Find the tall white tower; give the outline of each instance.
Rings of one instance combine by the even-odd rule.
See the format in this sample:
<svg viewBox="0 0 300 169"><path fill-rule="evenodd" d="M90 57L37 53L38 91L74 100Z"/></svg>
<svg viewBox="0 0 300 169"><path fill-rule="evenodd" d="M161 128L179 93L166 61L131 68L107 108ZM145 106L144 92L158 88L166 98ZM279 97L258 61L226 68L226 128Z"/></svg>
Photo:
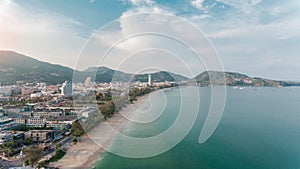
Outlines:
<svg viewBox="0 0 300 169"><path fill-rule="evenodd" d="M85 81L85 85L84 83L85 87L91 87L91 78L92 77L88 76Z"/></svg>
<svg viewBox="0 0 300 169"><path fill-rule="evenodd" d="M151 75L150 73L148 76L148 85L151 86L152 86Z"/></svg>
<svg viewBox="0 0 300 169"><path fill-rule="evenodd" d="M72 83L70 81L66 81L62 84L61 91L61 95L70 96L72 96Z"/></svg>

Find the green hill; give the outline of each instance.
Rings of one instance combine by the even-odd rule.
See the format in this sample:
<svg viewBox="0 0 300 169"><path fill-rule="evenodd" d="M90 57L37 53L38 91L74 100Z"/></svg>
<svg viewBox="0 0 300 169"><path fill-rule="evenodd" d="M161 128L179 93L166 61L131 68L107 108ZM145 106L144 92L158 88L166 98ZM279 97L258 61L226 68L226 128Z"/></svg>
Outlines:
<svg viewBox="0 0 300 169"><path fill-rule="evenodd" d="M106 82L108 83L112 81L124 82L135 81L139 81L144 82L148 81L148 74L141 74L137 75L115 70L105 67L91 67L83 71L75 71L75 74L73 69L63 66L40 61L27 56L10 51L0 51L0 83L3 85L13 84L18 81L33 82L44 82L48 84L60 84L66 80L78 82L79 81L83 82L86 77L91 76L97 82ZM189 79L185 77L180 75L179 75L162 71L163 72L152 73L152 80L157 82L168 81L172 81L176 80L179 81ZM72 77L74 72L74 78Z"/></svg>
<svg viewBox="0 0 300 169"><path fill-rule="evenodd" d="M193 78L197 81L196 82L202 86L206 86L214 84L215 85L237 86L259 86L257 87L266 86L270 87L289 86L300 86L300 83L294 82L283 81L266 79L267 78L251 77L250 77L244 74L233 72L228 72L210 71L206 71Z"/></svg>
<svg viewBox="0 0 300 169"><path fill-rule="evenodd" d="M49 84L56 84L61 83L66 80L71 80L73 73L73 69L59 65L51 64L46 62L42 62L24 55L20 54L10 51L0 51L0 81L3 85L8 84L12 84L18 81L35 82L45 82Z"/></svg>
<svg viewBox="0 0 300 169"><path fill-rule="evenodd" d="M48 84L60 84L66 80L78 82L78 81L83 82L86 77L90 76L97 82L106 82L108 83L112 81L125 82L132 82L137 81L144 82L148 82L148 74L133 74L111 69L106 67L91 67L83 71L74 71L73 69L63 66L40 61L27 56L10 51L0 51L0 84L5 85L14 84L18 81L33 82L44 82ZM281 81L255 77L250 77L244 74L233 72L224 72L224 73L216 71L205 71L194 78L199 85L204 86L210 85L213 80L215 85L239 86L271 86L275 87L280 86L300 86L300 83L296 82ZM179 82L188 80L188 78L181 75L163 71L151 73L151 77L152 81L160 82L169 81L174 81ZM222 81L222 76L225 75L225 81Z"/></svg>

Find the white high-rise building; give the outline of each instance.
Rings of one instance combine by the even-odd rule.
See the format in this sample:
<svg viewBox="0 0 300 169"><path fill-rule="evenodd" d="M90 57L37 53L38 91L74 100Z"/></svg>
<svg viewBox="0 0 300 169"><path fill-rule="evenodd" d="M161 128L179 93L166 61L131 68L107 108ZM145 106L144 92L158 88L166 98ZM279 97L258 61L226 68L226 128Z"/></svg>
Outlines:
<svg viewBox="0 0 300 169"><path fill-rule="evenodd" d="M84 87L91 87L91 78L92 77L88 76L85 81L84 85L86 86Z"/></svg>
<svg viewBox="0 0 300 169"><path fill-rule="evenodd" d="M72 96L72 83L70 81L66 81L62 84L61 91L61 95L70 96Z"/></svg>
<svg viewBox="0 0 300 169"><path fill-rule="evenodd" d="M148 85L151 86L152 86L151 75L150 73L148 76Z"/></svg>

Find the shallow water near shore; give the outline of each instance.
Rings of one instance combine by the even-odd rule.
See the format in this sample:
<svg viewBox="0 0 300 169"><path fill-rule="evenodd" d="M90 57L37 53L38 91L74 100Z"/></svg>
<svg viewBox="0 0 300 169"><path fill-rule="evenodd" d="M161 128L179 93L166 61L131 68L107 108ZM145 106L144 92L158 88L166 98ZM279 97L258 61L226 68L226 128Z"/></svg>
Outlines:
<svg viewBox="0 0 300 169"><path fill-rule="evenodd" d="M107 152L103 156L94 166L98 169L183 169L231 169L235 168L246 169L280 169L282 168L295 169L300 167L300 88L256 88L250 87L243 90L230 88L227 89L227 96L226 105L222 119L217 129L210 139L203 144L199 144L198 139L210 105L210 88L200 88L200 109L195 123L192 129L184 139L172 149L160 155L148 158L137 159L121 157ZM176 88L162 91L167 102L161 115L151 123L141 124L130 122L123 128L122 133L132 137L143 138L154 136L166 130L171 126L178 115L181 103L181 101L193 104L192 99L180 99L180 89ZM155 93L150 96L152 109L148 113L155 110L160 111L162 107L159 100L163 98L161 93ZM122 139L117 138L111 149L117 149L124 143ZM143 109L149 108L149 103L145 102L140 104ZM132 151L138 151L133 148ZM190 93L191 97L194 93Z"/></svg>

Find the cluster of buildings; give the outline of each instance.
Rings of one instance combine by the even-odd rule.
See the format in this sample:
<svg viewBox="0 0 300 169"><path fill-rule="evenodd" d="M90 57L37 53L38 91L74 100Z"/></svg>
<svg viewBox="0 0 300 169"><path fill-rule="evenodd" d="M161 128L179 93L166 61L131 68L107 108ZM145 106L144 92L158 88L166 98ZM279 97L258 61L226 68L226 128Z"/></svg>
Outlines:
<svg viewBox="0 0 300 169"><path fill-rule="evenodd" d="M11 141L23 141L28 139L29 137L33 144L34 143L49 143L56 139L54 130L31 130L26 132L22 131L0 131L0 145L3 145Z"/></svg>
<svg viewBox="0 0 300 169"><path fill-rule="evenodd" d="M24 141L29 138L31 139L33 143L50 143L58 139L63 137L63 133L68 132L72 124L80 118L80 117L72 105L72 101L65 96L72 96L72 85L69 81L65 81L63 84L53 85L47 85L44 83L29 83L19 82L11 86L0 86L0 145L5 144L10 141L18 141L22 140ZM33 100L37 100L33 103L29 103ZM31 130L26 131L27 129Z"/></svg>
<svg viewBox="0 0 300 169"><path fill-rule="evenodd" d="M175 82L171 82L167 81L161 82L152 81L152 78L150 73L148 76L148 81L146 82L134 81L136 82L117 82L103 83L99 83L97 84L91 81L92 80L91 77L87 77L84 83L79 83L73 84L73 89L74 95L83 95L88 94L92 91L104 92L111 91L120 91L122 94L122 91L127 91L128 89L137 88L144 88L149 87L156 88L172 86Z"/></svg>
<svg viewBox="0 0 300 169"><path fill-rule="evenodd" d="M0 86L0 144L17 137L15 133L9 131L13 131L20 126L24 126L31 129L29 132L17 133L21 138L26 138L29 134L34 140L38 141L51 139L55 138L51 131L67 131L73 123L81 118L86 118L99 112L97 108L85 107L74 107L72 100L70 100L69 96L79 95L82 96L88 95L95 91L104 93L111 92L117 92L121 95L127 92L128 88L141 88L150 87L171 86L172 82L152 82L150 74L148 77L148 82L119 83L119 82L97 84L92 81L91 77L87 77L84 83L79 83L73 84L69 81L66 81L61 84L55 85L47 85L44 83L26 83L21 81L11 86ZM39 100L34 103L27 102L35 98ZM20 102L26 103L28 104L19 104Z"/></svg>
<svg viewBox="0 0 300 169"><path fill-rule="evenodd" d="M24 133L26 132L10 131L0 131L0 145L2 145L8 143L10 141L14 140L25 139L25 135Z"/></svg>
<svg viewBox="0 0 300 169"><path fill-rule="evenodd" d="M65 81L64 83L55 85L46 85L46 83L29 83L19 82L14 85L8 86L0 86L0 102L17 101L22 100L20 99L37 98L57 97L66 96L72 96L72 83L69 81Z"/></svg>
<svg viewBox="0 0 300 169"><path fill-rule="evenodd" d="M2 111L0 118L0 130L9 130L19 125L24 125L30 128L52 128L58 130L69 129L72 123L77 120L79 116L77 111L75 111L73 107L36 107L29 103L27 110L22 107L18 109L14 108L10 111L10 107L2 107L1 111Z"/></svg>
<svg viewBox="0 0 300 169"><path fill-rule="evenodd" d="M80 118L75 112L73 108L69 107L36 107L28 104L29 109L21 111L22 109L18 112L14 111L13 113L9 113L9 111L4 112L2 111L0 118L0 144L4 144L12 140L17 139L21 139L25 140L27 138L31 138L35 142L41 143L45 143L53 141L56 137L63 133L64 133L70 129L72 124ZM31 130L24 132L18 131L21 127L25 127Z"/></svg>
<svg viewBox="0 0 300 169"><path fill-rule="evenodd" d="M61 84L53 85L48 85L44 83L27 83L20 81L11 86L0 86L0 145L4 145L7 146L9 142L13 143L19 143L16 149L22 149L22 145L29 145L33 143L38 144L42 144L44 148L54 147L55 143L59 141L62 145L73 140L70 136L72 124L79 120L84 124L89 124L91 119L98 119L99 108L97 104L86 104L84 100L78 103L71 99L75 97L90 98L91 94L98 94L98 98L100 96L124 95L129 93L129 89L137 88L141 89L147 87L156 88L172 86L172 82L152 82L151 75L148 75L148 82L141 82L123 83L119 82L103 83L97 84L92 81L91 77L87 77L83 83L71 83L70 81L66 81ZM5 154L0 153L0 156L6 156ZM1 163L1 157L0 158L0 165Z"/></svg>

